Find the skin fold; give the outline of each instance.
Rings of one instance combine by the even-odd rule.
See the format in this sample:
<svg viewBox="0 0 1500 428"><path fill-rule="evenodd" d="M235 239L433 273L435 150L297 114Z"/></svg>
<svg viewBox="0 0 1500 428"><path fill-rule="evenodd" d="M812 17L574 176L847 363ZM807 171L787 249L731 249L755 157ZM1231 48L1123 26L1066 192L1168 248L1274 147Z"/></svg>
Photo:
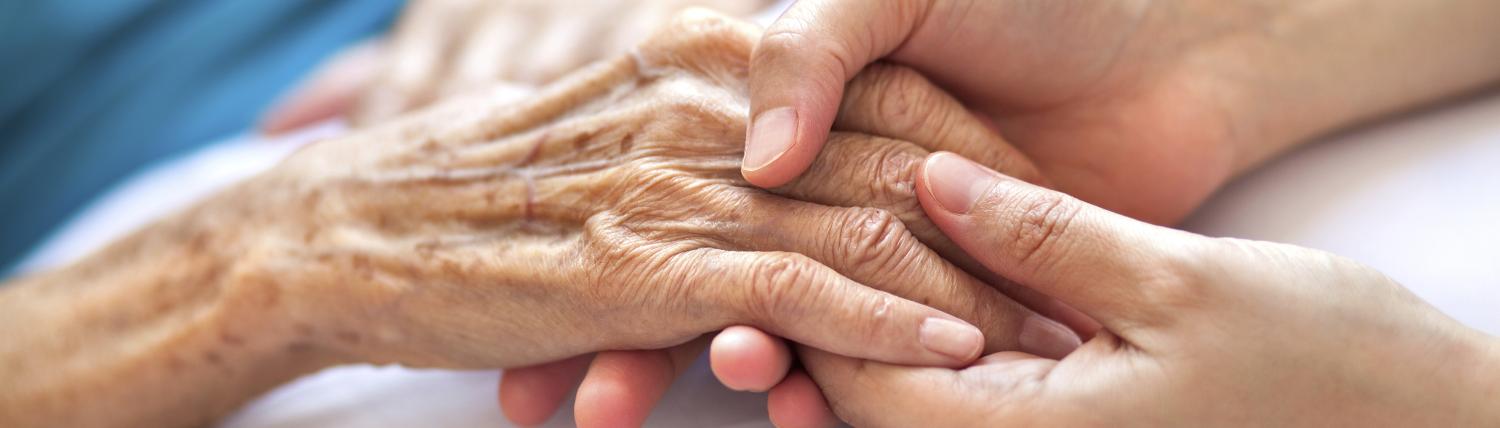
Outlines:
<svg viewBox="0 0 1500 428"><path fill-rule="evenodd" d="M904 364L960 367L982 352L1027 349L1021 338L1051 333L1053 342L1077 344L1074 334L942 257L956 250L911 202L917 162L932 148L864 133L837 132L820 173L829 176L866 171L900 179L791 184L772 192L753 187L739 175L747 107L746 66L758 29L706 11L687 11L630 54L596 64L514 104L499 93L480 92L341 138L311 144L271 170L145 228L70 266L13 280L0 289L0 379L0 421L6 426L189 426L209 423L271 387L331 365L363 362L451 368L520 367L565 360L594 351L705 347L704 333L743 324L840 353ZM892 90L936 90L909 70L880 68L869 81L871 97L884 98ZM686 352L664 361L677 368ZM855 206L862 199L884 207ZM673 370L646 372L669 378Z"/></svg>

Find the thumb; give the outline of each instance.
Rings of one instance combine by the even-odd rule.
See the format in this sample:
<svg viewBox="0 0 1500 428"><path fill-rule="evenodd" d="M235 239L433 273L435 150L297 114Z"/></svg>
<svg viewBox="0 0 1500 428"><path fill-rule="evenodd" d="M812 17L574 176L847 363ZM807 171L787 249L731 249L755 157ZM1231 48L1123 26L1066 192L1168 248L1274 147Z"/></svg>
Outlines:
<svg viewBox="0 0 1500 428"><path fill-rule="evenodd" d="M753 184L768 188L785 184L805 171L821 149L835 118L846 82L865 66L896 49L913 31L929 6L928 1L803 0L797 2L768 28L752 54L749 70L750 105L752 122L748 131L743 169L744 177Z"/></svg>
<svg viewBox="0 0 1500 428"><path fill-rule="evenodd" d="M1187 252L1202 242L1196 235L1143 223L1088 204L1058 192L1035 186L1003 175L952 153L943 152L929 155L918 178L918 197L925 212L942 231L976 260L995 273L1063 301L1094 317L1107 327L1121 327L1121 322L1141 321L1160 300L1181 286L1174 274L1186 270Z"/></svg>

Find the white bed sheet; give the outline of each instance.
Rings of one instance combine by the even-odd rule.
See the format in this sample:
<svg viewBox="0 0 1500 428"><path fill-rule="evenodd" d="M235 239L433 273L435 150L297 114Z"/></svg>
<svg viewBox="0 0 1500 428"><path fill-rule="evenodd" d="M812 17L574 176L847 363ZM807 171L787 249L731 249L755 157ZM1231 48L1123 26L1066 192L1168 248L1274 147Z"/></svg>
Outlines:
<svg viewBox="0 0 1500 428"><path fill-rule="evenodd" d="M1231 184L1184 225L1204 234L1280 241L1329 250L1359 260L1384 271L1460 321L1493 334L1500 334L1500 167L1500 98L1500 94L1396 120L1300 149ZM498 372L465 372L362 366L334 368L289 384L263 397L223 423L227 427L333 427L508 426L496 408L495 389ZM275 142L251 136L233 139L159 165L125 182L85 210L23 263L28 270L64 263L153 218L187 204L203 194L270 166L304 141L339 134L341 125L329 124ZM732 392L715 383L701 360L672 389L648 422L649 426L767 426L762 395ZM547 426L572 426L570 412L562 411Z"/></svg>

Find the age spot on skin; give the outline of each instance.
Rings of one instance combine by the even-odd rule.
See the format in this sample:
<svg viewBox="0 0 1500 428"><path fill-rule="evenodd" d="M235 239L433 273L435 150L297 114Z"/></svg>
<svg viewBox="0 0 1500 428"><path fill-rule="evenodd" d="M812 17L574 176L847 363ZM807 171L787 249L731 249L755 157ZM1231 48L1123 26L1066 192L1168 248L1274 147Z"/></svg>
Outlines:
<svg viewBox="0 0 1500 428"><path fill-rule="evenodd" d="M356 254L351 257L351 264L357 276L364 280L371 280L374 276L374 271L367 256L360 254Z"/></svg>
<svg viewBox="0 0 1500 428"><path fill-rule="evenodd" d="M233 334L228 332L221 332L220 336L221 342L222 342L230 346L238 347L244 345L244 341L242 337Z"/></svg>
<svg viewBox="0 0 1500 428"><path fill-rule="evenodd" d="M218 366L223 366L224 362L221 356L217 352L213 351L207 351L204 355L204 359L211 364Z"/></svg>
<svg viewBox="0 0 1500 428"><path fill-rule="evenodd" d="M588 148L588 144L594 137L593 132L586 132L573 138L572 143L575 150L580 152Z"/></svg>
<svg viewBox="0 0 1500 428"><path fill-rule="evenodd" d="M294 332L301 337L306 338L310 337L314 335L315 331L310 325L303 322L298 322L293 325Z"/></svg>
<svg viewBox="0 0 1500 428"><path fill-rule="evenodd" d="M206 233L200 232L196 232L191 239L189 246L190 253L195 254L203 254L209 246L209 238Z"/></svg>
<svg viewBox="0 0 1500 428"><path fill-rule="evenodd" d="M634 145L634 135L628 132L624 134L619 143L621 152L626 153L630 152Z"/></svg>
<svg viewBox="0 0 1500 428"><path fill-rule="evenodd" d="M359 344L363 338L360 335L352 331L343 330L335 333L335 338L341 342L348 344Z"/></svg>
<svg viewBox="0 0 1500 428"><path fill-rule="evenodd" d="M322 191L318 190L313 190L308 192L303 196L303 200L302 202L305 207L314 207L318 205L321 201L323 197Z"/></svg>
<svg viewBox="0 0 1500 428"><path fill-rule="evenodd" d="M166 366L169 371L174 373L181 372L185 367L184 363L179 356L173 354L167 356L166 362Z"/></svg>
<svg viewBox="0 0 1500 428"><path fill-rule="evenodd" d="M525 185L525 202L523 208L523 221L530 222L534 219L535 187L535 181L531 176L523 175L521 177Z"/></svg>
<svg viewBox="0 0 1500 428"><path fill-rule="evenodd" d="M528 152L524 157L517 162L514 166L518 167L527 166L536 160L539 156L543 147L550 137L550 130L545 130L538 136Z"/></svg>

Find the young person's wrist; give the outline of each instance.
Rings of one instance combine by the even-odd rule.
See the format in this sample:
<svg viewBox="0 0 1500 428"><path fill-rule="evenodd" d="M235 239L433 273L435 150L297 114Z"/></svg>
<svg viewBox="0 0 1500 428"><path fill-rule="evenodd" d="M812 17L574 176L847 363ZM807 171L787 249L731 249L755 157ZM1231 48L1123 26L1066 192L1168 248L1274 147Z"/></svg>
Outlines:
<svg viewBox="0 0 1500 428"><path fill-rule="evenodd" d="M1475 404L1481 413L1478 425L1489 426L1500 426L1500 338L1478 333L1483 361L1479 370L1474 371L1478 374L1479 381L1475 395L1476 399Z"/></svg>
<svg viewBox="0 0 1500 428"><path fill-rule="evenodd" d="M1493 43L1493 32L1486 30L1500 15L1500 2L1413 2L1398 0L1379 0L1367 2L1311 2L1286 10L1272 20L1273 29L1220 43L1210 61L1214 74L1234 88L1241 118L1236 122L1240 143L1236 171L1243 171L1294 146L1375 119L1407 111L1500 82L1500 45Z"/></svg>

